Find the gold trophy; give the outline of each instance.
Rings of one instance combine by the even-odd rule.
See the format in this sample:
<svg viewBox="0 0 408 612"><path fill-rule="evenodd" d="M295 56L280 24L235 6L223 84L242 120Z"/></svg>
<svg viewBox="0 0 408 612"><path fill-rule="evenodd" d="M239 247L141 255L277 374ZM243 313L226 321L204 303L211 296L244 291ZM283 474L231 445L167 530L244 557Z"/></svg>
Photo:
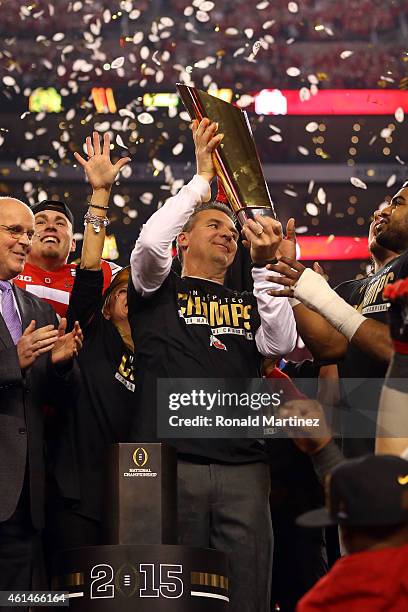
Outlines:
<svg viewBox="0 0 408 612"><path fill-rule="evenodd" d="M218 132L224 134L224 138L213 154L215 168L226 194L231 207L242 227L248 219L253 219L256 214L276 218L274 207L262 170L261 165L246 112L237 107L196 88L177 83L180 96L192 120L196 119L200 120L205 117L219 124Z"/></svg>

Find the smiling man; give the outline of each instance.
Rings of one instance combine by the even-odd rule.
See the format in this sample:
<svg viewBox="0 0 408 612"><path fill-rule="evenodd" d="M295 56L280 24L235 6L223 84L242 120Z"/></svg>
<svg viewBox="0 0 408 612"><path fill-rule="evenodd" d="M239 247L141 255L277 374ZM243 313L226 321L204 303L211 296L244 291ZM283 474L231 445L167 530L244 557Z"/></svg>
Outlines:
<svg viewBox="0 0 408 612"><path fill-rule="evenodd" d="M348 456L357 456L373 450L374 446L376 414L379 395L385 373L393 351L393 347L387 323L387 312L390 306L389 300L382 295L386 286L408 276L408 183L405 183L384 208L374 213L374 219L370 227L369 244L374 260L374 273L362 279L346 281L333 290L320 274L294 260L285 259L269 268L283 276L271 276L270 280L285 286L283 290L272 289L270 294L296 298L299 302L293 307L299 333L316 359L337 362L341 379L367 379L367 384L361 389L367 389L364 403L372 412L367 419L361 417L362 393L347 398L346 404L351 410L345 413L345 422L343 432L346 437L344 450ZM363 440L361 434L362 426L366 429L368 438Z"/></svg>
<svg viewBox="0 0 408 612"><path fill-rule="evenodd" d="M22 271L35 233L33 212L24 203L14 198L0 198L0 558L0 590L29 590L36 559L36 537L44 522L44 482L45 478L43 420L43 404L53 400L57 401L60 393L64 394L64 386L75 382L70 379L72 360L82 346L82 334L77 323L71 333L65 333L66 322L65 318L58 324L55 314L51 307L29 293L14 286L13 279Z"/></svg>
<svg viewBox="0 0 408 612"><path fill-rule="evenodd" d="M228 290L224 285L225 275L236 254L238 234L231 211L220 203L209 203L211 181L215 174L212 153L223 137L216 134L217 126L204 119L199 126L196 121L193 126L197 165L197 174L183 189L153 214L142 229L131 256L131 280L129 284L129 317L135 348L135 377L138 405L135 414L134 441L157 440L156 423L156 386L158 378L189 378L215 378L234 379L236 389L242 379L259 377L262 356L282 356L292 351L296 340L294 319L288 302L268 298L265 263L274 258L282 239L282 229L279 221L258 216L246 224L243 230L253 264L254 293ZM171 442L178 450L178 511L180 544L217 549L227 554L230 565L230 612L269 612L273 539L269 506L270 477L265 448L260 441L252 439L203 439L178 439ZM182 265L181 277L172 271L171 245L176 238Z"/></svg>
<svg viewBox="0 0 408 612"><path fill-rule="evenodd" d="M76 247L76 242L73 236L74 217L66 203L52 200L45 200L31 207L35 217L35 232L30 253L23 271L15 280L15 284L51 304L58 315L62 317L66 315L75 276L76 268L76 263L67 263L70 254L74 252ZM112 277L111 266L103 260L102 267L104 275L104 291L109 285Z"/></svg>

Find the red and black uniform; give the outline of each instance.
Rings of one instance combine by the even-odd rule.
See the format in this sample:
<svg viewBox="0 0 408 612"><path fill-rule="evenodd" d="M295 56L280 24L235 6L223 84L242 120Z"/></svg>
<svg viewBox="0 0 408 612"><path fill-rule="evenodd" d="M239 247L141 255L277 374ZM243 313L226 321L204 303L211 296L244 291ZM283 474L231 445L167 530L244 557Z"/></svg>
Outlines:
<svg viewBox="0 0 408 612"><path fill-rule="evenodd" d="M21 288L35 295L39 298L49 303L60 317L65 317L66 315L76 273L77 264L73 263L64 265L56 271L50 272L30 263L26 263L23 272L15 278L13 282ZM110 284L112 275L117 265L103 260L101 265L104 277L103 292L107 289Z"/></svg>

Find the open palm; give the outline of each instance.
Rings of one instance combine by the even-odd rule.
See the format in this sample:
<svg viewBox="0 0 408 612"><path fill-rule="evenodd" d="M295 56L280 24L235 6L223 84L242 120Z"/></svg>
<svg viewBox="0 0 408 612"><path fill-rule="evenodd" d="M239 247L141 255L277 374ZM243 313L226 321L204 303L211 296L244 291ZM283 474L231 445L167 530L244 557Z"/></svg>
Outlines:
<svg viewBox="0 0 408 612"><path fill-rule="evenodd" d="M74 153L76 159L84 169L90 184L94 190L102 189L106 190L110 190L112 185L121 169L125 165L130 161L130 157L121 158L116 164L112 164L110 157L110 137L108 133L104 133L102 152L99 134L93 131L93 136L86 139L86 147L89 160L85 160L78 152Z"/></svg>

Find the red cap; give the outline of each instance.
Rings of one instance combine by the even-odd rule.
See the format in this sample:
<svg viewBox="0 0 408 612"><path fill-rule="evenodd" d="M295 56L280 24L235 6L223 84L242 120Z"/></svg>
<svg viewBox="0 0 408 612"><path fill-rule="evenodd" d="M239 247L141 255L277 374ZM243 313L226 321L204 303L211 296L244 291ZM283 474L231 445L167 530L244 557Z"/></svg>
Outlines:
<svg viewBox="0 0 408 612"><path fill-rule="evenodd" d="M226 194L220 179L217 176L217 193L216 198L215 198L217 202L223 203L228 205L229 202Z"/></svg>

